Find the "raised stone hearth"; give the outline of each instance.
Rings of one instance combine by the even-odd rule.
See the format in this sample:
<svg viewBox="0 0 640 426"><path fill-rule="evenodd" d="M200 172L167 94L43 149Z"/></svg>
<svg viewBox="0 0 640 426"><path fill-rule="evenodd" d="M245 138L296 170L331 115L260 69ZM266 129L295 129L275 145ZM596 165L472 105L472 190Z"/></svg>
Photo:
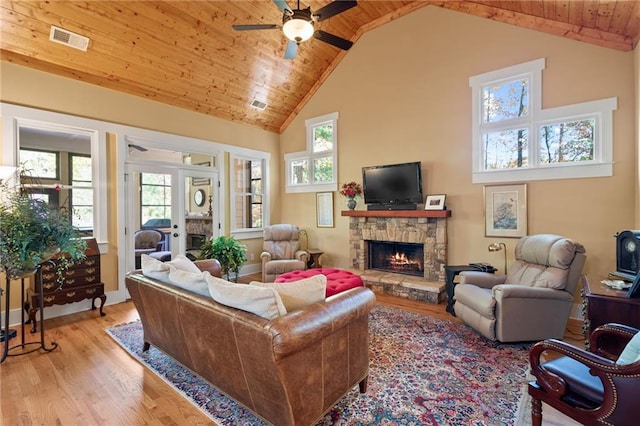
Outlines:
<svg viewBox="0 0 640 426"><path fill-rule="evenodd" d="M343 211L341 215L350 217L350 253L352 272L360 274L366 286L377 292L433 303L438 303L445 299L445 274L444 267L447 263L447 217L451 216L451 211ZM419 277L368 269L368 242L372 240L408 243L424 243L424 277Z"/></svg>

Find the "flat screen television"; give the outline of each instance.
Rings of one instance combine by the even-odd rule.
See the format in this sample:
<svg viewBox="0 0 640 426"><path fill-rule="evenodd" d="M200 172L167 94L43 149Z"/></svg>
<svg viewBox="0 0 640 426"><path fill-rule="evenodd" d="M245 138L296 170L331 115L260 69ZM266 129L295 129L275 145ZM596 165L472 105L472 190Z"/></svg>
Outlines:
<svg viewBox="0 0 640 426"><path fill-rule="evenodd" d="M416 204L423 202L421 162L405 163L366 167L362 168L364 200L369 210L394 210L398 209L409 210L416 209Z"/></svg>

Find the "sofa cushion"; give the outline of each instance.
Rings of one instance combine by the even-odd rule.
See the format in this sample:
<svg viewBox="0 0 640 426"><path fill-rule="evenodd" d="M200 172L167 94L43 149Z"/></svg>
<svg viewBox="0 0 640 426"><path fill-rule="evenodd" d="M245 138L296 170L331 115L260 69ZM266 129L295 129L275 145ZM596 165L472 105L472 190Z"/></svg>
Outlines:
<svg viewBox="0 0 640 426"><path fill-rule="evenodd" d="M622 365L626 365L631 364L635 362L640 361L640 331L633 336L633 337L627 344L622 352L618 358L615 364Z"/></svg>
<svg viewBox="0 0 640 426"><path fill-rule="evenodd" d="M148 255L144 254L141 257L141 263L143 275L165 282L167 281L171 265L177 269L182 271L196 273L201 273L200 269L190 260L185 255L178 255L172 260L168 262L163 262Z"/></svg>
<svg viewBox="0 0 640 426"><path fill-rule="evenodd" d="M275 289L271 288L248 284L235 284L213 276L207 273L205 277L210 295L215 301L221 304L252 313L266 319L273 319L278 317L287 313L287 312L278 293Z"/></svg>
<svg viewBox="0 0 640 426"><path fill-rule="evenodd" d="M162 262L147 255L142 255L142 269L143 275L163 282L172 284L177 286L204 296L209 296L208 285L204 277L204 273L209 274L208 272L203 273L194 263L183 255L179 255L173 260L169 262Z"/></svg>
<svg viewBox="0 0 640 426"><path fill-rule="evenodd" d="M251 284L264 287L273 288L278 292L285 307L288 312L298 309L317 302L325 300L325 296L327 284L327 280L326 276L321 274L293 282L283 283L273 283L251 282Z"/></svg>

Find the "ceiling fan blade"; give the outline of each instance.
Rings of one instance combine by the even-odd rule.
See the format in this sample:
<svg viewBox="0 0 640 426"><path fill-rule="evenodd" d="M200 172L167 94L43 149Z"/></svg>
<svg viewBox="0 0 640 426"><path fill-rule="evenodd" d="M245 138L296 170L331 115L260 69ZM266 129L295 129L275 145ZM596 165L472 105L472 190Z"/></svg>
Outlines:
<svg viewBox="0 0 640 426"><path fill-rule="evenodd" d="M336 0L321 8L313 14L317 16L317 20L320 21L324 20L341 13L357 5L357 1L353 0Z"/></svg>
<svg viewBox="0 0 640 426"><path fill-rule="evenodd" d="M287 10L291 11L291 9L288 5L285 0L273 0L273 1L283 13L286 9Z"/></svg>
<svg viewBox="0 0 640 426"><path fill-rule="evenodd" d="M329 44L344 50L349 50L354 43L350 41L338 36L325 32L321 30L317 30L314 34L315 38Z"/></svg>
<svg viewBox="0 0 640 426"><path fill-rule="evenodd" d="M297 53L298 48L298 44L296 42L289 40L287 46L284 57L284 59L294 59Z"/></svg>
<svg viewBox="0 0 640 426"><path fill-rule="evenodd" d="M250 25L232 25L232 28L237 31L258 30L278 29L280 26L276 24L254 24Z"/></svg>

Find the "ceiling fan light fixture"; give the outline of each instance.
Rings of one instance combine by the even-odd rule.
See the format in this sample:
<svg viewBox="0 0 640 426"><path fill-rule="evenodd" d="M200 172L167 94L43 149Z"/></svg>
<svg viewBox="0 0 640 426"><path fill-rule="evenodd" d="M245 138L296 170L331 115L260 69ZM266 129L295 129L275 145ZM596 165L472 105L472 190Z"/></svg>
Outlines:
<svg viewBox="0 0 640 426"><path fill-rule="evenodd" d="M305 9L303 10L295 10L291 16L285 14L283 21L283 31L286 37L292 41L299 43L310 39L314 33L314 27L310 9Z"/></svg>

